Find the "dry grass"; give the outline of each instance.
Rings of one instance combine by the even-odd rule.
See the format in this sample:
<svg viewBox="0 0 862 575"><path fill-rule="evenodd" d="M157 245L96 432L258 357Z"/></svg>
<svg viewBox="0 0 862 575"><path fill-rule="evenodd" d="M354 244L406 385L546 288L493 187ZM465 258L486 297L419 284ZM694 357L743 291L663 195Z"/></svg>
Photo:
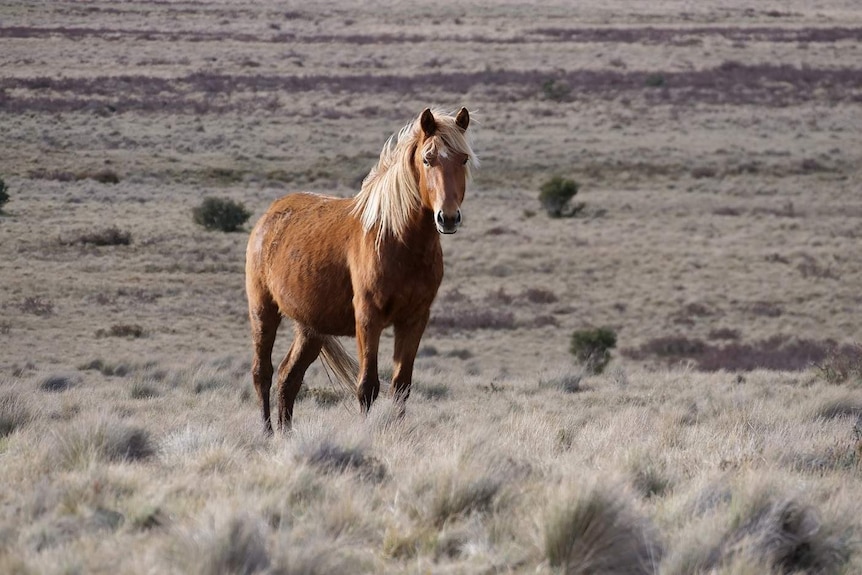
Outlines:
<svg viewBox="0 0 862 575"><path fill-rule="evenodd" d="M19 503L3 507L4 559L38 571L53 571L72 560L84 571L111 565L125 572L324 572L350 565L353 572L407 572L413 568L470 571L487 568L539 572L689 573L708 569L731 573L743 565L759 565L762 572L852 573L860 567L857 482L862 468L853 446L859 391L773 372L753 372L742 386L724 374L634 371L623 388L618 375L592 376L577 395L538 385L538 377L503 379L490 394L480 377L455 376L442 368L443 356L425 385L450 384L446 401L414 393L405 419L399 419L389 398L383 398L364 420L349 401L332 407L305 401L292 435L267 439L260 433L255 404L239 399L238 388L219 386L200 394L193 382L203 368L215 376L231 374L234 361L199 359L196 368L168 369L157 394L133 398L122 392L124 379L83 371L81 383L61 394L45 395L36 376L15 382L3 404L4 421L15 421L1 442L6 480L0 498Z"/></svg>
<svg viewBox="0 0 862 575"><path fill-rule="evenodd" d="M0 123L6 140L0 170L13 195L0 224L0 572L246 573L571 572L862 573L859 479L862 475L859 287L862 283L860 158L859 13L848 1L782 2L781 10L753 8L736 0L697 4L551 1L539 11L509 4L437 2L431 12L412 3L285 9L280 3L30 3L13 0L0 8ZM337 392L317 364L310 369L290 436L261 435L252 382L243 281L245 234L210 234L193 223L190 210L206 196L224 196L259 215L274 198L296 189L353 195L387 137L427 105L471 109L482 166L466 196L462 231L443 240L447 274L416 364L416 382L403 419L386 397L362 420L354 401ZM582 373L567 349L573 331L606 325L619 335L619 350L602 376ZM585 207L576 219L549 219L536 198L540 183L556 172L577 180ZM387 331L380 346L384 367L394 344ZM290 345L289 336L276 344L275 363Z"/></svg>

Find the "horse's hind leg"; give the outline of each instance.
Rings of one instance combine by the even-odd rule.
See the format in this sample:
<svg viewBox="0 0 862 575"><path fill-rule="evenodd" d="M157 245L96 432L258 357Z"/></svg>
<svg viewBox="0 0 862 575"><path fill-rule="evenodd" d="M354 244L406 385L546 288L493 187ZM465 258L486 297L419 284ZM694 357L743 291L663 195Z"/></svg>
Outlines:
<svg viewBox="0 0 862 575"><path fill-rule="evenodd" d="M253 344L252 378L261 406L265 432L271 435L272 431L270 408L270 393L273 371L271 356L278 327L281 321L281 317L277 305L268 298L263 301L250 302L249 311Z"/></svg>
<svg viewBox="0 0 862 575"><path fill-rule="evenodd" d="M323 344L323 339L303 326L297 324L295 330L295 337L290 349L278 368L278 406L279 410L278 427L280 431L290 430L294 404L302 384L305 372L318 356Z"/></svg>

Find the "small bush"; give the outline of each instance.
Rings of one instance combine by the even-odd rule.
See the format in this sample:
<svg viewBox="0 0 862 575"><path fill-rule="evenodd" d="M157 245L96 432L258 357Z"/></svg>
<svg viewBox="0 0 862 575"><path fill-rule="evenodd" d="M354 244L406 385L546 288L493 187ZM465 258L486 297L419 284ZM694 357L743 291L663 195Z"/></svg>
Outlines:
<svg viewBox="0 0 862 575"><path fill-rule="evenodd" d="M36 296L31 296L24 299L19 308L22 312L39 316L48 316L54 314L54 304L50 300Z"/></svg>
<svg viewBox="0 0 862 575"><path fill-rule="evenodd" d="M552 291L542 288L526 288L521 295L531 303L538 304L545 304L556 303L558 299L557 295Z"/></svg>
<svg viewBox="0 0 862 575"><path fill-rule="evenodd" d="M76 238L68 240L60 240L65 245L85 245L106 246L127 245L131 245L131 235L129 232L120 230L117 226L112 226L102 230L82 233Z"/></svg>
<svg viewBox="0 0 862 575"><path fill-rule="evenodd" d="M98 329L95 334L97 338L112 337L117 337L134 339L142 337L145 335L144 329L140 325L134 324L116 324L111 326L108 330L102 329Z"/></svg>
<svg viewBox="0 0 862 575"><path fill-rule="evenodd" d="M83 174L85 177L101 183L110 184L115 184L119 183L120 179L118 175L115 171L108 169L105 169L94 172L87 172Z"/></svg>
<svg viewBox="0 0 862 575"><path fill-rule="evenodd" d="M562 102L568 99L571 92L571 87L566 82L554 79L548 79L542 83L542 92L545 99L557 102Z"/></svg>
<svg viewBox="0 0 862 575"><path fill-rule="evenodd" d="M617 340L616 332L609 328L594 328L592 329L578 330L573 333L571 341L570 351L585 368L595 374L601 374L611 359L611 350L616 346Z"/></svg>
<svg viewBox="0 0 862 575"><path fill-rule="evenodd" d="M193 221L207 229L228 232L236 231L250 218L251 214L241 203L229 199L206 197L199 206L193 209Z"/></svg>
<svg viewBox="0 0 862 575"><path fill-rule="evenodd" d="M1 176L0 178L0 213L2 213L4 205L9 201L10 197L8 193L8 188L5 182Z"/></svg>
<svg viewBox="0 0 862 575"><path fill-rule="evenodd" d="M862 380L862 345L857 344L853 345L835 346L828 351L825 360L815 365L820 375L827 383L834 384L841 384L853 379Z"/></svg>
<svg viewBox="0 0 862 575"><path fill-rule="evenodd" d="M655 88L665 86L666 82L664 75L657 73L648 75L645 79L645 84L647 87L651 87Z"/></svg>
<svg viewBox="0 0 862 575"><path fill-rule="evenodd" d="M577 183L573 180L558 176L554 176L541 185L539 196L539 201L550 217L556 218L565 217L572 217L584 209L584 203L579 203L574 205L570 205L571 199L577 194L579 187Z"/></svg>

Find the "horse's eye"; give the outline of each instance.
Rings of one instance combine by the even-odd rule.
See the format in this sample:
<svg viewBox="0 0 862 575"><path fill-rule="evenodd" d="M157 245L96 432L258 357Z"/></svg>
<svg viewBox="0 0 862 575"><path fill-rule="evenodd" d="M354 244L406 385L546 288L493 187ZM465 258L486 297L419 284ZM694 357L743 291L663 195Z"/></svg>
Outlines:
<svg viewBox="0 0 862 575"><path fill-rule="evenodd" d="M430 167L430 161L427 157L423 157L423 163L426 167Z"/></svg>
<svg viewBox="0 0 862 575"><path fill-rule="evenodd" d="M464 165L466 165L467 164L469 160L469 156L467 157L466 157L462 163Z"/></svg>

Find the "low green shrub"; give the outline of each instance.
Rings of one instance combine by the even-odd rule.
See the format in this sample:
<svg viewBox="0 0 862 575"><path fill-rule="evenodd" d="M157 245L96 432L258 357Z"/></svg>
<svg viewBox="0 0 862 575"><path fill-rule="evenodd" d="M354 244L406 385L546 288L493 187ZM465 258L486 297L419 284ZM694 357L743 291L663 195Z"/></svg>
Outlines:
<svg viewBox="0 0 862 575"><path fill-rule="evenodd" d="M611 359L611 351L617 344L617 335L612 329L603 327L581 330L577 330L572 334L570 351L585 368L595 374L601 374Z"/></svg>
<svg viewBox="0 0 862 575"><path fill-rule="evenodd" d="M9 201L10 197L8 193L8 187L2 177L0 177L0 213L2 213L4 205Z"/></svg>
<svg viewBox="0 0 862 575"><path fill-rule="evenodd" d="M570 204L572 198L578 193L579 187L577 183L573 180L558 176L554 176L541 185L539 195L539 200L541 204L550 217L556 218L567 217L573 217L585 207L584 203Z"/></svg>
<svg viewBox="0 0 862 575"><path fill-rule="evenodd" d="M210 197L206 197L201 204L193 209L193 221L207 229L228 232L237 231L251 217L251 212L246 209L243 204L229 199Z"/></svg>

